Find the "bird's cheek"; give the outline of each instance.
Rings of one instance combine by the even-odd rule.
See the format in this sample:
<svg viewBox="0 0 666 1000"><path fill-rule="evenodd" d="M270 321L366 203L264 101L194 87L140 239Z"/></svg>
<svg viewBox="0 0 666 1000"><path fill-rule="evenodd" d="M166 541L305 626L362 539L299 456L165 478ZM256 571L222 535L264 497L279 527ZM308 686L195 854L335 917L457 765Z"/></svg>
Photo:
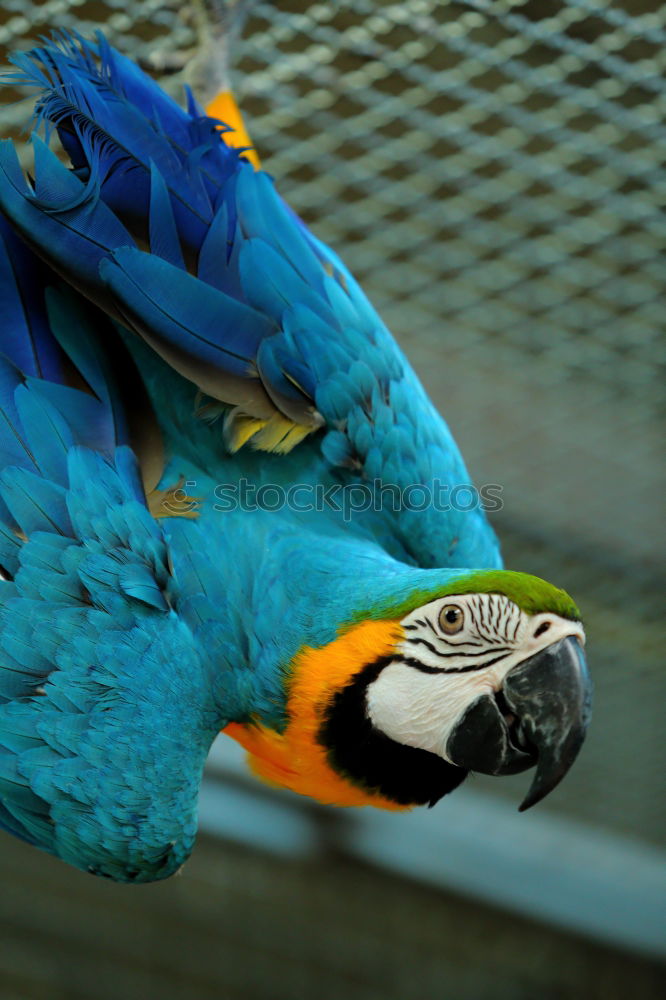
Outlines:
<svg viewBox="0 0 666 1000"><path fill-rule="evenodd" d="M492 694L493 682L490 677L468 674L460 675L423 673L402 664L390 664L368 688L366 696L366 712L375 729L397 742L434 753L445 758L446 743L453 727L471 701L485 693Z"/></svg>

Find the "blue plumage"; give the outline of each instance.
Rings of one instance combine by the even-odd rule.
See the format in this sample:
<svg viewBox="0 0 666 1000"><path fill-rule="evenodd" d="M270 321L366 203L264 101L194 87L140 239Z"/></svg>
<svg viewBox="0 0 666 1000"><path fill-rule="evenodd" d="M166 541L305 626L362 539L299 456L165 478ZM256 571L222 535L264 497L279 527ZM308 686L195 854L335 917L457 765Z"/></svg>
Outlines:
<svg viewBox="0 0 666 1000"><path fill-rule="evenodd" d="M0 676L0 823L8 830L83 867L118 878L152 878L167 874L185 859L192 843L198 778L213 731L214 710L206 710L208 681L201 671L190 633L170 613L164 593L167 557L163 533L147 511L135 457L122 443L128 433L104 340L117 337L108 321L60 286L61 282L2 225L1 274L8 309L3 316L2 394L0 507L0 564L6 580L0 585L0 629L4 645ZM139 733L174 711L170 702L179 675L182 689L175 726L159 724L130 768ZM176 750L193 764L175 774L170 761ZM162 676L165 659L175 661L168 677ZM67 370L83 387L65 385ZM108 804L121 786L117 808ZM137 654L141 656L141 677L136 676ZM158 818L149 816L158 797Z"/></svg>
<svg viewBox="0 0 666 1000"><path fill-rule="evenodd" d="M10 143L0 151L0 207L34 254L0 220L0 291L4 302L0 367L0 535L0 631L5 659L0 668L0 825L87 870L123 880L146 880L170 874L187 856L195 834L197 789L209 742L228 723L255 720L282 733L289 721L286 677L300 649L328 644L362 612L372 620L410 594L434 593L471 568L500 566L496 541L482 511L413 510L401 500L348 514L349 491L362 485L372 497L387 482L399 495L409 486L469 482L459 451L401 352L342 263L310 234L280 199L269 176L254 169L192 101L182 110L100 36L95 43L61 34L54 42L17 57L15 81L39 85L36 122L56 131L72 165L67 169L41 139L34 137L35 187L25 179ZM339 496L324 508L237 509L240 482L256 488L298 485ZM134 364L155 410L164 448L163 461L136 402ZM161 490L145 489L151 462L161 476Z"/></svg>

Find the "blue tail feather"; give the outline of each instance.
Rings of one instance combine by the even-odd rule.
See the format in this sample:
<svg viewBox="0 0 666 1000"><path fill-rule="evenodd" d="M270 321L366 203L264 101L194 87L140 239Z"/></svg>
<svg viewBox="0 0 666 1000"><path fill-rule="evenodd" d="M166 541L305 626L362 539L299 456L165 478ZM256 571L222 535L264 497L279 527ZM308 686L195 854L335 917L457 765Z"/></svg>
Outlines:
<svg viewBox="0 0 666 1000"><path fill-rule="evenodd" d="M113 50L100 35L93 44L73 34L59 33L51 42L17 58L14 82L40 86L36 122L57 131L74 169L69 170L35 139L35 191L26 186L15 158L6 150L0 156L0 203L22 234L71 284L145 339L163 357L204 392L263 420L279 410L296 422L318 427L311 391L306 397L297 387L313 383L304 370L311 361L302 353L295 359L288 350L269 350L257 376L258 349L263 340L281 337L283 316L298 302L320 317L327 340L341 332L325 295L326 269L314 241L277 195L270 176L254 170L238 150L224 145L224 127L203 114L190 95L184 111L128 60ZM313 339L309 354L320 354ZM214 307L218 322L208 322ZM147 239L151 254L142 252Z"/></svg>
<svg viewBox="0 0 666 1000"><path fill-rule="evenodd" d="M95 45L77 35L61 33L53 43L13 58L20 72L14 75L13 82L40 86L43 92L36 106L36 120L54 124L75 168L85 167L101 188L103 199L115 213L143 217L149 192L152 160L180 210L181 236L198 248L212 216L212 201L224 180L236 169L239 153L222 145L212 119L182 110L130 61L111 48L100 33ZM136 174L128 184L125 175L130 168ZM193 154L198 162L191 172Z"/></svg>

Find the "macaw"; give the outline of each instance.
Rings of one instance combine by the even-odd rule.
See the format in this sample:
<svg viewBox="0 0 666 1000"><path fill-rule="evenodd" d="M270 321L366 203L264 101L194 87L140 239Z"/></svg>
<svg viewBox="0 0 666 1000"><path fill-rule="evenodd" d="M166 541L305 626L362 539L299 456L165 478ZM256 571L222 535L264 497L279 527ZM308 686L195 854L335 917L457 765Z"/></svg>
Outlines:
<svg viewBox="0 0 666 1000"><path fill-rule="evenodd" d="M15 59L15 82L37 86L36 123L57 134L69 166L34 134L34 177L26 178L10 140L0 150L1 417L0 536L0 823L6 830L86 871L130 883L166 878L184 863L194 844L201 773L211 742L221 730L244 745L258 776L325 803L399 810L437 802L473 771L502 776L537 766L523 809L547 795L569 769L582 743L589 717L590 691L580 613L567 593L534 576L503 569L496 538L480 505L408 502L441 484L470 484L460 452L408 362L344 264L286 206L247 145L230 95L219 101L226 123L203 112L190 93L184 110L99 34L95 42L64 33Z"/></svg>

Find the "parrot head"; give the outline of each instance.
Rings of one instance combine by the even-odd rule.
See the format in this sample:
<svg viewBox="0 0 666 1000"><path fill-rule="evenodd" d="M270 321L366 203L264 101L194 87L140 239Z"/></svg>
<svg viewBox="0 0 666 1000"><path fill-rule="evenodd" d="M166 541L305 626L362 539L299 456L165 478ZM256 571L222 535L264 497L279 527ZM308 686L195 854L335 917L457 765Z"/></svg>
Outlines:
<svg viewBox="0 0 666 1000"><path fill-rule="evenodd" d="M287 722L281 733L254 720L245 725L233 724L225 730L249 750L251 767L264 779L327 803L402 809L421 804L431 805L459 785L469 772L508 776L536 766L535 776L520 809L526 809L546 796L570 769L583 741L590 714L591 686L583 651L585 637L577 607L564 591L527 574L493 570L463 574L433 593L419 589L406 598L357 614L328 645L302 648L287 670Z"/></svg>

